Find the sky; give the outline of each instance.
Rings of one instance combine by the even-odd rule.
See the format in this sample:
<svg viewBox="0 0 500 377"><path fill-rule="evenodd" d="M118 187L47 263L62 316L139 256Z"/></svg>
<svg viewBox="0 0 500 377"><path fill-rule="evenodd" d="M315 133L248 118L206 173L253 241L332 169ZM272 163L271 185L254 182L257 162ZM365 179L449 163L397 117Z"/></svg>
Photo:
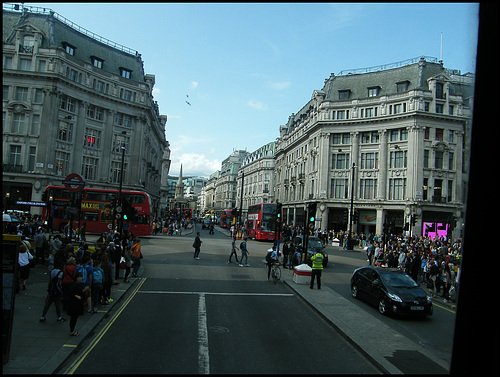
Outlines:
<svg viewBox="0 0 500 377"><path fill-rule="evenodd" d="M170 175L178 176L182 162L183 176L209 176L221 168L221 162L236 150L254 151L279 137L279 126L287 123L290 114L297 112L310 100L314 90L322 89L325 79L344 70L383 65L422 56L441 57L446 68L459 69L462 73L475 72L479 4L469 3L202 3L25 3L25 5L49 8L78 25L96 34L137 51L143 56L145 73L155 75L154 100L159 103L160 114L167 115L166 135L171 151Z"/></svg>

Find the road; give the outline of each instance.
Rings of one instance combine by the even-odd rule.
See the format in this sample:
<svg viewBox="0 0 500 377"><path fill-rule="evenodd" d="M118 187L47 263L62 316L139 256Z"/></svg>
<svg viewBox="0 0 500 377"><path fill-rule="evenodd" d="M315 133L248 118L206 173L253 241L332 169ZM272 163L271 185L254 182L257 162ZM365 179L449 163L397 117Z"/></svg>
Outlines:
<svg viewBox="0 0 500 377"><path fill-rule="evenodd" d="M203 242L199 260L194 260L192 244L194 235L184 237L158 236L145 238L141 241L144 255L142 277L128 293L121 306L114 313L110 313L111 319L98 328L94 337L64 365L60 372L73 373L347 373L380 373L375 367L320 316L300 299L284 284L267 281L267 270L262 262L270 244L249 240L249 268L226 263L230 250L230 239L217 231L212 235L200 229ZM451 324L451 334L446 334L452 313L436 308L434 317L427 320L403 320L383 318L402 333L441 353L445 359L450 359L453 329ZM350 298L348 283L353 269L366 263L362 253L342 251L329 247L333 253L328 267L323 274L323 284ZM356 302L360 309L371 312L380 319L377 310L361 302ZM291 272L284 269L282 277L291 281Z"/></svg>

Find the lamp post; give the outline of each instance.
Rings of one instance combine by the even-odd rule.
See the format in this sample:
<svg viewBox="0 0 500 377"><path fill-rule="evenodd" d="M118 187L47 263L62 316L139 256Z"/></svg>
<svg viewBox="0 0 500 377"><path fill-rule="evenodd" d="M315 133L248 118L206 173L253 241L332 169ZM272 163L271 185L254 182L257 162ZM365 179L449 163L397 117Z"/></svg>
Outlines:
<svg viewBox="0 0 500 377"><path fill-rule="evenodd" d="M122 195L123 178L124 172L124 167L125 145L125 139L126 131L122 131L123 136L124 134L123 145L121 146L122 154L121 159L120 178L119 185L118 200L118 204L121 208L121 213L120 217L118 221L118 232L120 233L120 237L122 236L123 220L123 208L121 195Z"/></svg>
<svg viewBox="0 0 500 377"><path fill-rule="evenodd" d="M354 212L353 208L354 192L354 175L355 163L352 164L351 186L351 191L350 212L349 228L348 245L348 250L353 250L353 243L354 243L352 239L352 229Z"/></svg>

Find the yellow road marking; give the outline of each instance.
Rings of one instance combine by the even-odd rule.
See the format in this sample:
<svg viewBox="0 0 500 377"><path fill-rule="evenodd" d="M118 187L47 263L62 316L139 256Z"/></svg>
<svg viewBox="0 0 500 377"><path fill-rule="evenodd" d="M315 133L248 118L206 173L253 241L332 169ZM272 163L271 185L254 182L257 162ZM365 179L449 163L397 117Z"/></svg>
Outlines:
<svg viewBox="0 0 500 377"><path fill-rule="evenodd" d="M433 302L433 305L440 308L448 311L452 313L456 314L456 311L444 306L436 304L437 303Z"/></svg>
<svg viewBox="0 0 500 377"><path fill-rule="evenodd" d="M77 358L63 374L74 374L76 370L83 361L97 344L104 335L109 329L118 317L134 297L146 280L146 278L140 280L140 282L137 287L135 287L131 294L117 312L112 316L110 320L97 335L88 346L84 352Z"/></svg>

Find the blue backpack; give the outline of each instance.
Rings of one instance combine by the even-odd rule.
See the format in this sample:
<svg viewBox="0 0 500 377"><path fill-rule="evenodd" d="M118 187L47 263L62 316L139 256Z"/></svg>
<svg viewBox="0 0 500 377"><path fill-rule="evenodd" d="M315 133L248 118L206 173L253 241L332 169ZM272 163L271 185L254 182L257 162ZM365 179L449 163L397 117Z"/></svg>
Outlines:
<svg viewBox="0 0 500 377"><path fill-rule="evenodd" d="M82 265L77 267L77 272L81 273L82 275L82 283L85 284L87 280L87 271L85 265Z"/></svg>
<svg viewBox="0 0 500 377"><path fill-rule="evenodd" d="M96 286L102 286L103 282L104 271L99 267L95 267L93 273L93 284L96 284Z"/></svg>

